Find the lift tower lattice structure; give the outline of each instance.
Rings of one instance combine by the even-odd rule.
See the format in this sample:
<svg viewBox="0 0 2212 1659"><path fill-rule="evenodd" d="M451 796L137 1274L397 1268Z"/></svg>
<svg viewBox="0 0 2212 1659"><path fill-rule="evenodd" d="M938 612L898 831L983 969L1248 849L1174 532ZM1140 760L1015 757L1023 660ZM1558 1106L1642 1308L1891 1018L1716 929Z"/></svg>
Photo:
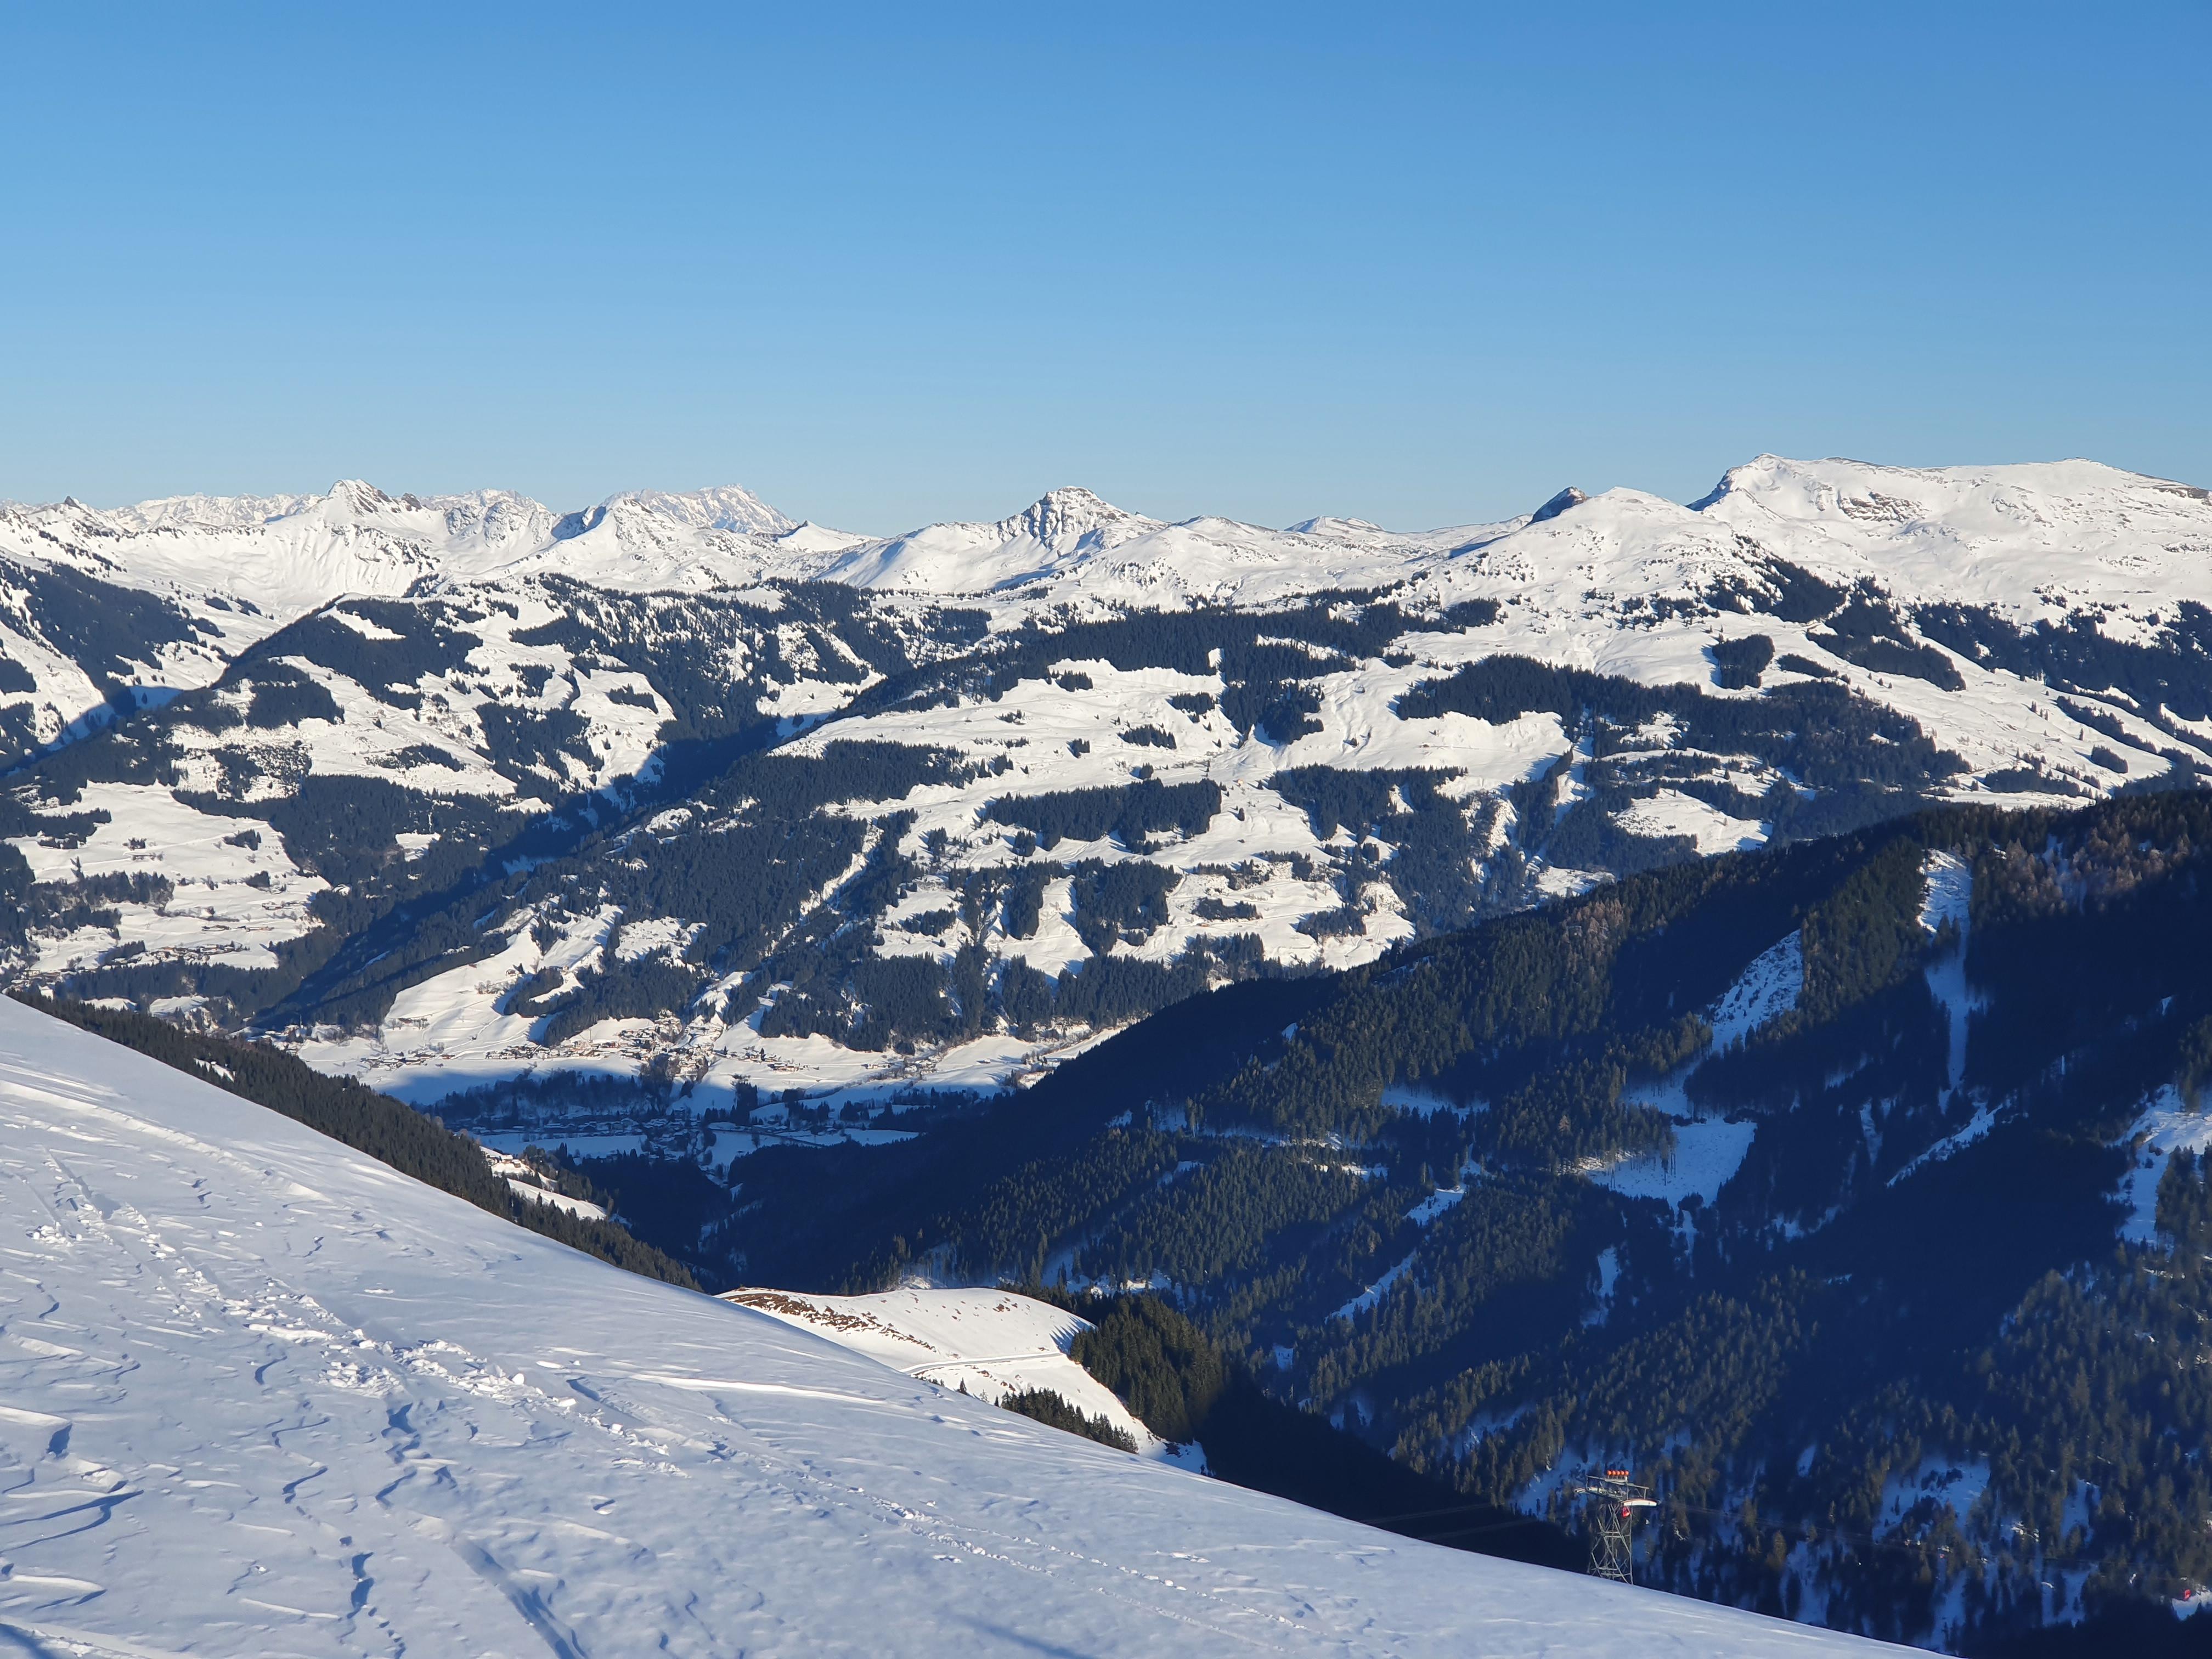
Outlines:
<svg viewBox="0 0 2212 1659"><path fill-rule="evenodd" d="M1633 1583L1633 1528L1644 1511L1656 1509L1656 1501L1650 1489L1630 1480L1627 1469L1609 1468L1601 1472L1585 1471L1569 1492L1585 1499L1591 1535L1590 1575L1626 1583Z"/></svg>

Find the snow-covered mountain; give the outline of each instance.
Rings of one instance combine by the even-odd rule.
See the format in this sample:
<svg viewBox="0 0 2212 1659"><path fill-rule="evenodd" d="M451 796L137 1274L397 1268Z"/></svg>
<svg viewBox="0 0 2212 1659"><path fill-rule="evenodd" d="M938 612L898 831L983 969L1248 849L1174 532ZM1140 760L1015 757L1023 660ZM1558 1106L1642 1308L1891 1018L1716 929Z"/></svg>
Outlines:
<svg viewBox="0 0 2212 1659"><path fill-rule="evenodd" d="M1009 518L866 539L797 523L742 490L628 494L570 514L495 493L419 501L349 484L317 497L0 509L0 722L21 753L130 711L116 729L20 773L0 834L25 860L18 972L230 1024L251 1021L421 1099L486 1089L609 1073L684 1086L688 1115L767 1138L831 1138L909 1091L998 1087L1193 988L1267 969L1362 963L1398 942L1668 860L1805 837L1948 799L2021 805L2190 782L2212 769L2212 504L2204 491L2084 462L1931 470L1760 457L1689 507L1634 491L1559 491L1508 522L1407 533L1324 517L1278 531L1208 517L1168 524L1064 488Z"/></svg>
<svg viewBox="0 0 2212 1659"><path fill-rule="evenodd" d="M422 1187L263 1109L11 1002L0 1001L0 1211L15 1223L0 1350L0 1457L9 1500L0 1632L27 1650L112 1659L158 1653L289 1654L1195 1653L1256 1643L1284 1653L1789 1655L1873 1650L1857 1641L1693 1602L1410 1542L1046 1429L873 1362L753 1310L630 1277Z"/></svg>
<svg viewBox="0 0 2212 1659"><path fill-rule="evenodd" d="M1082 488L1054 489L1024 512L992 524L939 524L887 539L857 543L818 572L823 578L872 589L911 591L945 596L1023 593L1027 597L1149 606L1276 602L1329 588L1389 586L1433 560L1448 545L1494 535L1505 526L1401 536L1342 520L1315 520L1280 532L1212 516L1170 524L1120 509Z"/></svg>
<svg viewBox="0 0 2212 1659"><path fill-rule="evenodd" d="M642 588L823 579L878 589L981 595L1041 582L1133 602L1273 599L1334 586L1368 588L1576 511L1577 528L1589 528L1589 496L1568 489L1517 520L1423 532L1391 531L1354 519L1316 517L1278 531L1208 516L1170 524L1118 507L1079 488L1054 489L1021 512L994 523L944 523L876 539L796 522L742 488L622 492L590 508L562 513L501 489L419 499L344 479L320 495L166 498L112 509L0 503L0 555L196 602L244 599L279 623L344 595L396 596L418 586L548 571L595 586ZM1711 494L1685 508L1624 489L1597 497L1618 515L1647 505L1660 516L1655 533L1701 542L1737 538L1829 575L1861 574L1911 595L2021 607L2167 596L2205 599L2206 491L2086 462L1923 470L1765 456L1730 471ZM1636 532L1608 526L1583 538L1599 542Z"/></svg>
<svg viewBox="0 0 2212 1659"><path fill-rule="evenodd" d="M1158 600L1279 597L1332 585L1372 586L1422 556L1498 530L1498 526L1401 536L1346 520L1318 520L1282 532L1208 517L1171 525L1122 510L1079 488L1054 489L1020 513L993 524L947 523L877 539L794 521L742 488L622 492L589 508L562 513L506 491L434 497L392 496L364 482L343 479L320 495L166 498L103 511L71 501L40 507L0 502L0 557L68 568L100 580L154 591L194 608L213 600L221 623L242 599L255 614L282 623L343 596L394 597L416 588L550 573L599 586L636 590L746 585L761 580L831 580L864 587L953 594L984 593L1042 581L1064 590L1072 577L1095 596Z"/></svg>

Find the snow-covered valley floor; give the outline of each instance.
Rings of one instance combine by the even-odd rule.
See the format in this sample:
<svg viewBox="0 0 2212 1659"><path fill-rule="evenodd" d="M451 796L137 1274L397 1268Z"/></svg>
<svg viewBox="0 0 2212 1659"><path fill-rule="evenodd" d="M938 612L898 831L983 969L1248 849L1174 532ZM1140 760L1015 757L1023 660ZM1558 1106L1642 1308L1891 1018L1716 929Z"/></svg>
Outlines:
<svg viewBox="0 0 2212 1659"><path fill-rule="evenodd" d="M0 1008L0 1650L45 1655L470 1655L1107 1653L1794 1655L1861 1648L1845 1638L1675 1599L1407 1541L1064 1435L921 1382L752 1310L627 1275L410 1182L287 1120L8 1000Z"/></svg>

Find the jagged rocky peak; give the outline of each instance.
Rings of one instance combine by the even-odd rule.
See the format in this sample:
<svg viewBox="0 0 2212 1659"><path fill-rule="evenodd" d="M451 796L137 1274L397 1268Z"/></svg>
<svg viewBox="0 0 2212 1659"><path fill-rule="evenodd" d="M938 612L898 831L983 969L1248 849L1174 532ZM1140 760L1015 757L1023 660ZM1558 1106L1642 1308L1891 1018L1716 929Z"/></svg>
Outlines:
<svg viewBox="0 0 2212 1659"><path fill-rule="evenodd" d="M125 535L161 532L217 536L315 524L337 527L372 523L403 534L434 533L440 521L456 537L493 528L519 535L550 516L538 502L507 490L489 488L457 495L392 494L362 479L338 479L322 494L264 496L191 495L157 498L101 511L68 501L64 507L92 518Z"/></svg>
<svg viewBox="0 0 2212 1659"><path fill-rule="evenodd" d="M690 530L714 530L772 538L794 529L797 522L743 487L726 484L683 493L647 489L620 492L602 503L602 512L638 511Z"/></svg>
<svg viewBox="0 0 2212 1659"><path fill-rule="evenodd" d="M1556 518L1589 500L1589 496L1578 488L1569 486L1552 496L1532 514L1528 521L1532 524L1543 523Z"/></svg>
<svg viewBox="0 0 2212 1659"><path fill-rule="evenodd" d="M72 496L65 499L61 507L124 534L162 531L246 531L303 510L322 499L313 495L227 496L192 494L153 499L106 509L90 507Z"/></svg>
<svg viewBox="0 0 2212 1659"><path fill-rule="evenodd" d="M325 504L338 510L358 514L370 514L397 505L393 498L374 485L361 479L340 479L333 483L324 498Z"/></svg>
<svg viewBox="0 0 2212 1659"><path fill-rule="evenodd" d="M1142 522L1139 516L1109 503L1087 489L1072 486L1054 489L1021 513L999 525L1009 538L1026 537L1045 544Z"/></svg>

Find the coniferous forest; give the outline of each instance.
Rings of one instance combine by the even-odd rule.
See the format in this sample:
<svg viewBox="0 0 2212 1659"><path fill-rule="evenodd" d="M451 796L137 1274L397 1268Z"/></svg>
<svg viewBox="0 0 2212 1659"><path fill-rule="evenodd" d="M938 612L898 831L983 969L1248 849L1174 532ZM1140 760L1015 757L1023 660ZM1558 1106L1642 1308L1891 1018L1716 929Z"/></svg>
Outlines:
<svg viewBox="0 0 2212 1659"><path fill-rule="evenodd" d="M1571 1477L1584 1466L1630 1466L1663 1500L1638 1545L1644 1583L1803 1620L1964 1651L2030 1651L2046 1623L2166 1632L2212 1577L2212 982L2198 945L2212 921L2212 797L2183 792L2033 815L1950 808L1829 838L1638 874L1566 902L1413 945L1349 974L1234 984L1169 1006L1012 1098L946 1109L901 1145L764 1151L690 1258L705 1278L862 1291L909 1274L1038 1283L1098 1321L1081 1358L1165 1437L1194 1437L1229 1397L1321 1414L1465 1504L1578 1528Z"/></svg>

